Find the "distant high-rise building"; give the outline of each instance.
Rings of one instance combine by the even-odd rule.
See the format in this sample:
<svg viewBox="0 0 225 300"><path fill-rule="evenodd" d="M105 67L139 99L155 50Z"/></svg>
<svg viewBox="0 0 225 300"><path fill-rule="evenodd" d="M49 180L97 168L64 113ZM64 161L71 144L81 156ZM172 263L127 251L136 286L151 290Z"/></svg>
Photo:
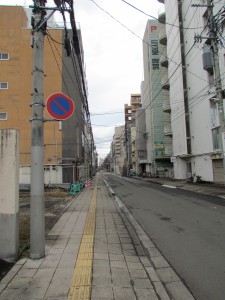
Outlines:
<svg viewBox="0 0 225 300"><path fill-rule="evenodd" d="M170 157L172 153L172 142L171 119L169 101L168 68L168 63L166 51L166 47L164 45L165 25L161 24L156 20L148 20L144 36L143 43L144 78L144 81L142 85L142 107L145 111L146 131L143 133L146 141L146 146L147 153L145 160L146 164L141 166L143 170L144 168L146 172L156 176L167 176L169 172L172 168L172 164L170 162Z"/></svg>

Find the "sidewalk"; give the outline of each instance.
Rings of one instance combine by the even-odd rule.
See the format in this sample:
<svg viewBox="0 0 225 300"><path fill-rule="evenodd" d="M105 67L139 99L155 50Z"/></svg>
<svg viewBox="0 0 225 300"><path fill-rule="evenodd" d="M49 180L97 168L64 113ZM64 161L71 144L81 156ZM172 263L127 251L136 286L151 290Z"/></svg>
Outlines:
<svg viewBox="0 0 225 300"><path fill-rule="evenodd" d="M184 181L180 181L174 180L167 178L146 178L135 176L131 177L133 178L154 183L169 187L177 188L190 191L195 192L202 194L214 196L217 196L225 199L225 185L221 184L207 183L204 182L200 183L195 183Z"/></svg>
<svg viewBox="0 0 225 300"><path fill-rule="evenodd" d="M119 199L113 198L100 175L97 175L91 187L85 189L77 196L73 200L65 212L46 237L46 256L42 259L37 260L23 259L17 262L0 283L0 300L25 300L44 299L55 300L74 299L79 300L83 299L90 300L167 300L171 299L178 300L190 300L194 299L173 270L133 217Z"/></svg>

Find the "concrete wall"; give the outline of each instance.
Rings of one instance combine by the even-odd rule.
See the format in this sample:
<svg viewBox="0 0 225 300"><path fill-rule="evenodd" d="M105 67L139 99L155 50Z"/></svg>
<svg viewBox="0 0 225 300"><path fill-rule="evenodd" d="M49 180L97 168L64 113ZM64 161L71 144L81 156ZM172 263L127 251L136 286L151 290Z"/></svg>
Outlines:
<svg viewBox="0 0 225 300"><path fill-rule="evenodd" d="M6 260L11 261L15 261L17 258L19 246L19 131L11 129L0 130L0 199L0 229L1 227L0 236L0 258Z"/></svg>
<svg viewBox="0 0 225 300"><path fill-rule="evenodd" d="M61 184L62 182L62 166L54 166L50 165L46 166L45 164L44 171L44 182L46 185L49 184ZM30 180L31 170L30 166L20 166L19 171L19 183L22 184L30 184Z"/></svg>

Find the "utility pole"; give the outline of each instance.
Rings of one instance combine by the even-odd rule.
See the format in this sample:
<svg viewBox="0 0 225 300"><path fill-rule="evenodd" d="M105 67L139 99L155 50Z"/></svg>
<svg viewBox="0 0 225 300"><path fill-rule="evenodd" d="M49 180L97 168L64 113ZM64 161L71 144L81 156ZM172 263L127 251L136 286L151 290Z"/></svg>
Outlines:
<svg viewBox="0 0 225 300"><path fill-rule="evenodd" d="M43 128L44 120L43 116L44 104L44 90L43 86L44 82L44 73L43 69L44 61L44 40L46 24L44 21L45 13L45 0L34 0L32 23L33 31L32 29L33 63L33 80L32 95L33 97L31 107L32 105L31 132L31 191L30 214L30 259L39 259L45 256L45 214L44 191L44 141Z"/></svg>

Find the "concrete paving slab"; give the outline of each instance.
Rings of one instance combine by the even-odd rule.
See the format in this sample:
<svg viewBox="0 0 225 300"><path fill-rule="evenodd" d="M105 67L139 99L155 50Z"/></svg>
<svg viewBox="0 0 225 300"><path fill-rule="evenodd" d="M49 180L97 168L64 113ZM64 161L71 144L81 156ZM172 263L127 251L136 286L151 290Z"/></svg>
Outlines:
<svg viewBox="0 0 225 300"><path fill-rule="evenodd" d="M112 268L127 269L127 265L125 261L112 260L110 263Z"/></svg>
<svg viewBox="0 0 225 300"><path fill-rule="evenodd" d="M150 280L149 279L141 278L132 278L133 283L134 287L138 288L149 289L153 289L153 286Z"/></svg>
<svg viewBox="0 0 225 300"><path fill-rule="evenodd" d="M38 269L44 260L45 259L39 259L35 260L27 259L27 260L23 266L23 268L28 268L32 269L36 268Z"/></svg>
<svg viewBox="0 0 225 300"><path fill-rule="evenodd" d="M132 288L132 282L130 278L129 277L129 276L124 277L118 276L120 277L113 277L112 282L113 286L128 288Z"/></svg>
<svg viewBox="0 0 225 300"><path fill-rule="evenodd" d="M16 265L23 265L27 260L27 258L21 258L23 259L19 259L16 263Z"/></svg>
<svg viewBox="0 0 225 300"><path fill-rule="evenodd" d="M99 260L94 259L93 264L94 269L95 267L108 268L110 267L109 260L108 258L108 260L98 259Z"/></svg>
<svg viewBox="0 0 225 300"><path fill-rule="evenodd" d="M109 260L109 256L108 253L104 254L98 253L94 253L94 260Z"/></svg>
<svg viewBox="0 0 225 300"><path fill-rule="evenodd" d="M95 266L93 270L93 274L96 274L94 273L99 274L97 273L106 274L110 274L110 267L107 267Z"/></svg>
<svg viewBox="0 0 225 300"><path fill-rule="evenodd" d="M160 295L160 300L171 300L171 299L168 295L168 294L165 289L161 282L159 281L157 282L153 282L153 285L157 295ZM174 300L181 300L178 298L174 298Z"/></svg>
<svg viewBox="0 0 225 300"><path fill-rule="evenodd" d="M119 287L115 286L113 290L114 291L115 299L116 300L136 300L136 298L133 288L121 287Z"/></svg>
<svg viewBox="0 0 225 300"><path fill-rule="evenodd" d="M34 288L47 288L49 285L51 281L55 271L55 269L51 268L39 269L41 268L39 268L36 273L29 285L29 287Z"/></svg>
<svg viewBox="0 0 225 300"><path fill-rule="evenodd" d="M54 275L51 281L46 294L46 297L50 298L51 297L66 297L68 294L71 283L71 279L74 271L74 268L72 267L68 268L58 268L54 274Z"/></svg>
<svg viewBox="0 0 225 300"><path fill-rule="evenodd" d="M21 269L20 269L18 273L17 273L19 277L24 278L30 278L34 277L35 273L36 275L37 269L29 269L23 268Z"/></svg>
<svg viewBox="0 0 225 300"><path fill-rule="evenodd" d="M6 288L7 284L0 283L0 295L2 291Z"/></svg>
<svg viewBox="0 0 225 300"><path fill-rule="evenodd" d="M47 289L47 287L44 287L44 286L40 288L27 287L29 288L25 290L23 294L24 298L24 300L29 300L40 299L44 299Z"/></svg>
<svg viewBox="0 0 225 300"><path fill-rule="evenodd" d="M162 255L159 250L155 247L149 247L151 248L147 248L147 249L149 253L150 257L155 257L162 256Z"/></svg>
<svg viewBox="0 0 225 300"><path fill-rule="evenodd" d="M151 267L152 266L149 260L146 256L141 256L140 259L144 267Z"/></svg>
<svg viewBox="0 0 225 300"><path fill-rule="evenodd" d="M123 250L123 254L126 256L136 256L137 254L135 250Z"/></svg>
<svg viewBox="0 0 225 300"><path fill-rule="evenodd" d="M23 265L18 264L20 265L15 264L17 265L14 265L13 267L6 275L1 281L1 283L6 284L6 285L9 284L9 283L16 275L22 267Z"/></svg>
<svg viewBox="0 0 225 300"><path fill-rule="evenodd" d="M177 282L174 282L166 284L166 287L171 295L174 299L185 300L194 300L194 298L181 281Z"/></svg>
<svg viewBox="0 0 225 300"><path fill-rule="evenodd" d="M120 254L122 255L113 254L110 254L109 257L110 257L110 261L121 261L121 262L125 261L124 255Z"/></svg>
<svg viewBox="0 0 225 300"><path fill-rule="evenodd" d="M122 249L118 247L112 246L110 244L110 247L108 249L109 254L120 255L124 254L123 253Z"/></svg>
<svg viewBox="0 0 225 300"><path fill-rule="evenodd" d="M120 237L120 242L123 244L132 244L133 246L133 243L130 237Z"/></svg>
<svg viewBox="0 0 225 300"><path fill-rule="evenodd" d="M130 271L130 277L133 278L148 278L148 276L145 270L143 270L145 269L141 270L132 269L128 271Z"/></svg>
<svg viewBox="0 0 225 300"><path fill-rule="evenodd" d="M176 282L180 281L179 277L177 275L171 267L167 268L165 268L159 269L157 271L157 273L159 277L163 284L164 283Z"/></svg>
<svg viewBox="0 0 225 300"><path fill-rule="evenodd" d="M147 267L145 268L150 278L153 283L155 282L159 282L160 280L154 268L152 267Z"/></svg>
<svg viewBox="0 0 225 300"><path fill-rule="evenodd" d="M168 263L163 256L158 256L156 257L152 257L151 260L154 265L154 266L156 269L165 268L169 267L169 264Z"/></svg>
<svg viewBox="0 0 225 300"><path fill-rule="evenodd" d="M143 265L139 262L129 262L128 260L127 265L129 270L133 270L131 269L136 270L144 270L144 269Z"/></svg>
<svg viewBox="0 0 225 300"><path fill-rule="evenodd" d="M112 287L102 286L93 286L92 289L91 299L95 300L108 299L114 299L113 291ZM123 300L125 300L124 298Z"/></svg>
<svg viewBox="0 0 225 300"><path fill-rule="evenodd" d="M96 273L94 270L93 275L93 280L92 284L97 287L98 286L107 286L111 287L112 285L112 281L111 274L100 273Z"/></svg>
<svg viewBox="0 0 225 300"><path fill-rule="evenodd" d="M126 256L125 254L125 258L126 262L135 263L140 263L140 258L137 256L130 256L132 255Z"/></svg>
<svg viewBox="0 0 225 300"><path fill-rule="evenodd" d="M27 300L29 299L24 299L23 295L25 290L24 290L20 288L21 289L4 289L0 296L0 299L3 300Z"/></svg>
<svg viewBox="0 0 225 300"><path fill-rule="evenodd" d="M129 273L128 269L127 269L111 268L112 277L113 279L122 277L131 278L129 277Z"/></svg>
<svg viewBox="0 0 225 300"><path fill-rule="evenodd" d="M133 244L122 244L122 249L126 251L127 250L134 250L135 248Z"/></svg>
<svg viewBox="0 0 225 300"><path fill-rule="evenodd" d="M33 278L21 277L18 275L17 274L9 284L8 283L7 289L20 289L22 286L25 290L27 288L32 279Z"/></svg>
<svg viewBox="0 0 225 300"><path fill-rule="evenodd" d="M156 296L155 291L154 291L151 289L145 289L135 288L135 290L138 300L156 300L160 299Z"/></svg>

